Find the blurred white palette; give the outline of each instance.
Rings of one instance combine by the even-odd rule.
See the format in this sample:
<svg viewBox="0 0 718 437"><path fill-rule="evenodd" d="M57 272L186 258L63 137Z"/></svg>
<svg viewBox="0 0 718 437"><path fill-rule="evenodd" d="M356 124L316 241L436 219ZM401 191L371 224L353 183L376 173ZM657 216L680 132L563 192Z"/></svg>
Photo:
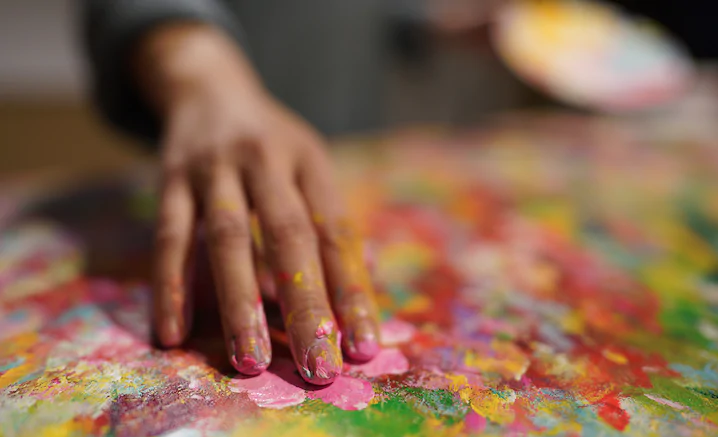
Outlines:
<svg viewBox="0 0 718 437"><path fill-rule="evenodd" d="M631 17L612 7L601 3L575 0L517 0L506 4L499 13L492 37L498 52L511 69L528 83L569 104L611 112L633 111L664 105L680 97L689 85L693 69L692 62L681 47L652 23Z"/></svg>

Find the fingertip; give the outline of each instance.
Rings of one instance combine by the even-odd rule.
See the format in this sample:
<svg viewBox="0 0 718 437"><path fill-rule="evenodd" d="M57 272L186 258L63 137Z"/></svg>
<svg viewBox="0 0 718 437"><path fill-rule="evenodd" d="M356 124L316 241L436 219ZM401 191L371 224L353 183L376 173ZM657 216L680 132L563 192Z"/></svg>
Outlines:
<svg viewBox="0 0 718 437"><path fill-rule="evenodd" d="M258 362L256 358L249 354L246 354L241 357L231 356L230 360L234 368L240 373L246 376L256 376L262 373L269 367L270 363L267 359L267 361Z"/></svg>
<svg viewBox="0 0 718 437"><path fill-rule="evenodd" d="M179 321L175 318L168 318L158 323L158 336L161 345L166 348L174 348L178 347L182 344L183 340L182 330Z"/></svg>
<svg viewBox="0 0 718 437"><path fill-rule="evenodd" d="M381 349L379 341L378 328L375 322L371 320L364 319L350 326L346 327L346 334L343 338L342 346L347 357L354 361L363 362L369 361L375 357Z"/></svg>
<svg viewBox="0 0 718 437"><path fill-rule="evenodd" d="M356 362L367 362L373 359L379 352L381 348L378 342L373 338L371 339L367 339L344 345L344 352L346 353L347 357Z"/></svg>
<svg viewBox="0 0 718 437"><path fill-rule="evenodd" d="M302 364L298 366L302 378L308 383L321 386L331 384L341 374L343 363L341 352L338 347L337 335L320 338L313 342L307 349L304 354L304 359Z"/></svg>
<svg viewBox="0 0 718 437"><path fill-rule="evenodd" d="M341 358L338 359L339 363L337 366L336 359L332 360L331 358L326 360L321 357L317 357L313 365L311 364L301 369L300 373L305 381L311 384L321 386L328 385L334 382L341 372Z"/></svg>
<svg viewBox="0 0 718 437"><path fill-rule="evenodd" d="M260 374L268 368L271 362L271 350L269 344L268 338L262 335L253 335L239 337L233 336L230 341L230 362L237 371L246 376L255 376Z"/></svg>

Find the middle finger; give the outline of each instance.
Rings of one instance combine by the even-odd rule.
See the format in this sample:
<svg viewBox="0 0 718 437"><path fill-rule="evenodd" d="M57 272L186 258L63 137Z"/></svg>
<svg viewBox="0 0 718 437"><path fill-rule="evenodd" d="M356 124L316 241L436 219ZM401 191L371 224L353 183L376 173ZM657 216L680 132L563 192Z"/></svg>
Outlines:
<svg viewBox="0 0 718 437"><path fill-rule="evenodd" d="M308 382L319 385L330 384L342 370L342 361L340 346L340 335L335 322L325 288L316 237L303 200L293 180L293 173L288 164L278 160L263 161L259 160L246 170L248 191L262 227L267 258L275 278L278 296L290 342L290 347L301 375Z"/></svg>

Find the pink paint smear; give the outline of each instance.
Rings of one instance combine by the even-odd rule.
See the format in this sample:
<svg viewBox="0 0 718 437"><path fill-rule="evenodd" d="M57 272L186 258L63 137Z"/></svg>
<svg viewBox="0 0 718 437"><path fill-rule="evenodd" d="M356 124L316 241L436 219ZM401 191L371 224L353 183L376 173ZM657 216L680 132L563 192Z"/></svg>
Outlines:
<svg viewBox="0 0 718 437"><path fill-rule="evenodd" d="M306 399L318 399L344 410L357 410L365 408L373 398L374 392L371 383L363 380L347 376L338 376L333 384L317 390L306 390L310 388L296 373L294 364L287 360L279 360L271 365L269 369L256 377L248 378L235 378L230 383L230 391L237 393L246 393L251 401L263 408L281 409L301 404Z"/></svg>
<svg viewBox="0 0 718 437"><path fill-rule="evenodd" d="M397 319L393 319L386 322L382 323L380 330L382 344L386 346L393 346L409 342L413 337L417 329L411 324Z"/></svg>
<svg viewBox="0 0 718 437"><path fill-rule="evenodd" d="M325 402L333 405L343 410L360 410L366 408L374 395L373 386L367 381L346 376L339 375L333 384L319 390L308 392L309 399L320 399Z"/></svg>
<svg viewBox="0 0 718 437"><path fill-rule="evenodd" d="M359 372L368 377L376 377L381 375L394 374L402 374L408 371L409 364L407 359L400 350L393 348L381 350L374 359L369 362L364 364L350 365L349 367L351 371Z"/></svg>

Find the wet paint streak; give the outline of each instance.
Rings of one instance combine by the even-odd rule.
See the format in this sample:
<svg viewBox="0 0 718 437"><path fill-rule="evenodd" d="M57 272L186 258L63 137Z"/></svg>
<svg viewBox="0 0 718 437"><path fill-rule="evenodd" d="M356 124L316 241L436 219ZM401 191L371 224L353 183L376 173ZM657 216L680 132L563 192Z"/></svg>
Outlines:
<svg viewBox="0 0 718 437"><path fill-rule="evenodd" d="M339 376L330 386L321 389L308 392L309 399L320 399L325 402L344 410L361 410L367 407L375 395L371 383L363 380L345 376Z"/></svg>

